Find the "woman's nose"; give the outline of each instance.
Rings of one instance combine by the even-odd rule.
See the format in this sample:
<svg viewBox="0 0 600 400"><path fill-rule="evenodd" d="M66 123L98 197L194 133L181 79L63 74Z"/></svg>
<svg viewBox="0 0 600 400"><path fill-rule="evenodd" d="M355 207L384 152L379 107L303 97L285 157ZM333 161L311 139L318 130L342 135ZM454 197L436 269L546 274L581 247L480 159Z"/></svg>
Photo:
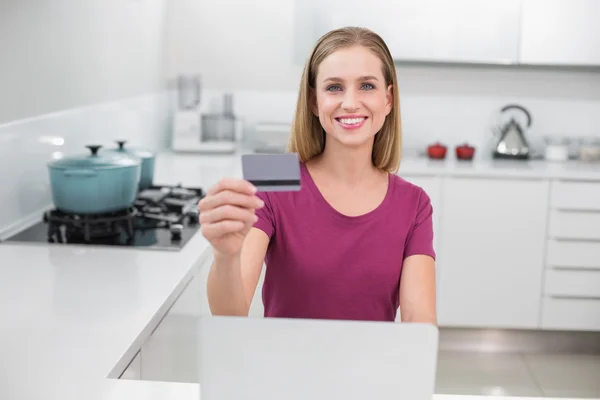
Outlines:
<svg viewBox="0 0 600 400"><path fill-rule="evenodd" d="M355 110L358 108L359 100L358 102L358 97L355 93L351 91L347 91L344 96L342 104L342 108L346 110Z"/></svg>

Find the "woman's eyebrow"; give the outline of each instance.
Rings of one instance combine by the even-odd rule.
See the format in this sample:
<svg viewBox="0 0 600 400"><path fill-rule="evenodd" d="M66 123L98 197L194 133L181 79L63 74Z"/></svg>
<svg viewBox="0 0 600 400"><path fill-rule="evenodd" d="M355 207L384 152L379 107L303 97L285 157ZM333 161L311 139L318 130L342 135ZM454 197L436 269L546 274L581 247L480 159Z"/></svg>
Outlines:
<svg viewBox="0 0 600 400"><path fill-rule="evenodd" d="M366 76L362 76L357 79L361 81L368 80L373 80L378 81L377 77L368 75ZM324 80L323 82L333 81L334 82L342 82L343 80L342 78L336 77L329 77L325 79Z"/></svg>

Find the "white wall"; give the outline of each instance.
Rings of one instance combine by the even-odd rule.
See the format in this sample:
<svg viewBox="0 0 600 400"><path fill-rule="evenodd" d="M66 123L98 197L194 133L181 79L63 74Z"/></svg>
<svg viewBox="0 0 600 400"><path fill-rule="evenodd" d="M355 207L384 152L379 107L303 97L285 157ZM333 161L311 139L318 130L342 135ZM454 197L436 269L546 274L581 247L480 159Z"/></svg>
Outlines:
<svg viewBox="0 0 600 400"><path fill-rule="evenodd" d="M600 135L596 119L600 112L600 72L516 67L493 67L425 65L399 65L398 69L405 147L423 147L434 140L441 140L450 145L466 141L481 147L489 141L491 128L498 109L510 102L518 102L530 110L533 117L533 124L530 134L535 145L543 135L563 135L572 137ZM302 0L266 0L254 1L232 0L172 0L168 25L168 45L167 74L172 77L181 72L198 72L202 74L205 88L236 92L235 105L237 114L252 122L269 119L279 121L291 120L296 100L296 93L301 73L301 67L293 63L293 47L301 38L301 32L296 32L294 14L302 11Z"/></svg>
<svg viewBox="0 0 600 400"><path fill-rule="evenodd" d="M294 0L170 0L169 5L167 36L168 49L167 66L167 74L171 78L182 72L198 72L202 74L204 88L220 90L241 90L280 91L297 90L302 68L293 64L294 54L292 44L293 37L295 4Z"/></svg>
<svg viewBox="0 0 600 400"><path fill-rule="evenodd" d="M121 99L151 93L164 88L163 52L164 22L167 0L1 0L0 8L0 123L90 104Z"/></svg>
<svg viewBox="0 0 600 400"><path fill-rule="evenodd" d="M114 147L114 140L125 139L133 146L163 150L168 144L172 98L165 87L164 64L164 24L167 0L0 0L0 172L0 240L29 221L40 221L43 211L52 205L47 163L55 153L71 154L87 152L84 146L91 143Z"/></svg>

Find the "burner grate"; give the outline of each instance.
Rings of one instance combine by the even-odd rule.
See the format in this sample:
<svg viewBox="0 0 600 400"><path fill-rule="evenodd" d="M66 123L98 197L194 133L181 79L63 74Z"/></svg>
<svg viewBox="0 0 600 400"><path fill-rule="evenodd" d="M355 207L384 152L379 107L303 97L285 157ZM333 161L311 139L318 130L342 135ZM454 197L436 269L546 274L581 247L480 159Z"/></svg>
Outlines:
<svg viewBox="0 0 600 400"><path fill-rule="evenodd" d="M128 238L132 238L134 234L134 220L138 213L136 209L132 207L127 209L111 213L95 214L76 214L66 213L59 210L53 210L49 211L44 214L44 220L48 225L48 242L66 242L79 239L88 242L98 239L104 239L120 235L124 232Z"/></svg>
<svg viewBox="0 0 600 400"><path fill-rule="evenodd" d="M205 195L204 191L200 188L185 188L180 185L172 186L158 186L154 185L138 192L135 202L130 208L110 213L98 214L74 214L54 209L44 213L42 222L45 226L36 240L43 240L53 243L72 243L147 246L162 246L175 247L180 246L188 240L199 227L199 216L197 204Z"/></svg>

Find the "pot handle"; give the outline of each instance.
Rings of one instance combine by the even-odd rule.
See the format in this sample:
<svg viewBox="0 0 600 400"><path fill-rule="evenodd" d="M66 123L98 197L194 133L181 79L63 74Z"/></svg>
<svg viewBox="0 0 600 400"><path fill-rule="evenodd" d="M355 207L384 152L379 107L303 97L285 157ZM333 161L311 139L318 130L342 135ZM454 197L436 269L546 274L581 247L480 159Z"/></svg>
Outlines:
<svg viewBox="0 0 600 400"><path fill-rule="evenodd" d="M94 177L97 175L97 171L90 169L79 169L77 170L67 170L63 171L63 175L67 177L73 176L76 177Z"/></svg>
<svg viewBox="0 0 600 400"><path fill-rule="evenodd" d="M123 150L124 148L124 144L125 146L126 142L127 141L121 140L115 142L118 144L120 150Z"/></svg>
<svg viewBox="0 0 600 400"><path fill-rule="evenodd" d="M103 146L99 145L89 145L85 146L87 148L92 152L92 156L96 156L98 152L98 150Z"/></svg>

